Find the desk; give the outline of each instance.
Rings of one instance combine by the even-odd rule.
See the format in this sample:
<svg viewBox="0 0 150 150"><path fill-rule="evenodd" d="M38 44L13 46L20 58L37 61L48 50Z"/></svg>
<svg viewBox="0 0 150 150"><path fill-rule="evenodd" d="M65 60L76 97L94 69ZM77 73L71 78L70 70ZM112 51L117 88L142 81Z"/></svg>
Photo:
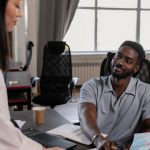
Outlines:
<svg viewBox="0 0 150 150"><path fill-rule="evenodd" d="M11 72L7 72L6 75L6 85L8 93L9 94L16 94L17 97L17 94L24 93L28 94L27 95L26 101L22 101L22 103L27 104L29 110L30 108L31 110L31 87L32 89L31 83L31 79L29 71L15 71ZM13 102L14 101L9 101L10 104L13 103L16 101L17 104L17 100L13 100L15 101ZM18 102L19 104L19 99ZM21 101L20 102L21 104Z"/></svg>
<svg viewBox="0 0 150 150"><path fill-rule="evenodd" d="M41 131L47 132L45 131L47 131L55 128L66 123L67 123L69 122L65 119L53 109L46 109L45 121L44 125L34 125L33 120L33 116L32 111L12 111L10 112L11 116L12 119L21 120L26 121L26 122L22 128L22 129L26 129L27 128L32 127ZM71 150L88 150L86 149L91 148L93 147L83 145L81 144L76 144L78 145Z"/></svg>

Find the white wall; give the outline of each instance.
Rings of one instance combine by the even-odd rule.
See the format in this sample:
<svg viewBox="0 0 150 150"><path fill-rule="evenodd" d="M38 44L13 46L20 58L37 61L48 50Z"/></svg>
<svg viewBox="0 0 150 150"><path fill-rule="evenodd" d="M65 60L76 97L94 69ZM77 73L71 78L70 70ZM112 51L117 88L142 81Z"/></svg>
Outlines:
<svg viewBox="0 0 150 150"><path fill-rule="evenodd" d="M21 61L24 65L25 61L25 54L26 40L27 36L26 35L25 18L25 14L24 16L20 18L20 21L18 25L16 26L15 27L13 33L13 44L12 42L13 46L13 56L14 60L19 61ZM23 14L25 13L24 6L26 1L22 1L22 8Z"/></svg>
<svg viewBox="0 0 150 150"><path fill-rule="evenodd" d="M41 1L37 0L28 0L28 18L29 16L28 21L28 40L29 40L33 41L34 45L33 50L32 60L30 66L31 75L37 75L37 62L36 55L37 57L36 50L37 52L37 47L38 43L37 45L38 29L38 25L39 9L39 2Z"/></svg>

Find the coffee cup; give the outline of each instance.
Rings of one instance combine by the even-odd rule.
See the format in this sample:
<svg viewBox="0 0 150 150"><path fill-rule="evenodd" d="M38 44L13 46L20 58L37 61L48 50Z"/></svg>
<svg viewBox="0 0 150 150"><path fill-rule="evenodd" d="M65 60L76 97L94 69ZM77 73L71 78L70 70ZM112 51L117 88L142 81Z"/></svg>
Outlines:
<svg viewBox="0 0 150 150"><path fill-rule="evenodd" d="M32 109L33 113L34 123L40 125L44 123L45 117L45 107L41 107L40 106L36 107L33 107Z"/></svg>

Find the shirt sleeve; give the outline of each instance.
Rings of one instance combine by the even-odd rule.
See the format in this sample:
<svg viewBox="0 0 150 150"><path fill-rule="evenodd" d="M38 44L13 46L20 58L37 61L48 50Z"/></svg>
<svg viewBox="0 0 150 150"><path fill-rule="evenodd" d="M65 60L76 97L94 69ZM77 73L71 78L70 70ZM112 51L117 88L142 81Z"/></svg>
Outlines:
<svg viewBox="0 0 150 150"><path fill-rule="evenodd" d="M143 105L142 118L144 120L150 118L150 87L149 85L145 93L144 94L145 100Z"/></svg>
<svg viewBox="0 0 150 150"><path fill-rule="evenodd" d="M14 126L8 119L7 121L0 118L0 147L1 150L42 150L42 146L34 141L28 138L24 135L22 133L18 128L14 127Z"/></svg>
<svg viewBox="0 0 150 150"><path fill-rule="evenodd" d="M96 84L94 80L95 79L92 79L87 82L85 82L81 88L80 93L80 98L79 103L87 102L91 103L96 104L96 96L97 98L96 94L97 96L96 91L97 91L96 88Z"/></svg>
<svg viewBox="0 0 150 150"><path fill-rule="evenodd" d="M0 69L0 118L8 120L10 120L10 118L8 104L7 92L4 80L3 75Z"/></svg>
<svg viewBox="0 0 150 150"><path fill-rule="evenodd" d="M7 93L6 88L3 77L1 70L0 71L0 150L42 150L42 145L38 144L38 143L28 138L17 128L11 123L10 118L9 110L8 105Z"/></svg>

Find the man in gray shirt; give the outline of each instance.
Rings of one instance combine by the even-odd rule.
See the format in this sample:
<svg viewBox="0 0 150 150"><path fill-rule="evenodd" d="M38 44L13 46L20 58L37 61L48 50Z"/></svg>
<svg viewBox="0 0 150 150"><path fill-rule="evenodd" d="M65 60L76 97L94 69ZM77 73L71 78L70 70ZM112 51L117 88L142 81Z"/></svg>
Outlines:
<svg viewBox="0 0 150 150"><path fill-rule="evenodd" d="M111 63L111 68L112 72L110 76L105 77L101 77L98 79L92 79L85 83L84 84L81 89L79 105L79 116L81 127L86 136L92 141L99 150L108 150L123 149L132 142L133 136L135 132L146 132L150 131L150 85L142 82L136 78L131 77L137 73L142 65L145 54L143 48L139 43L131 41L126 41L121 44L118 51L114 57ZM100 133L104 133L109 136L105 139Z"/></svg>

